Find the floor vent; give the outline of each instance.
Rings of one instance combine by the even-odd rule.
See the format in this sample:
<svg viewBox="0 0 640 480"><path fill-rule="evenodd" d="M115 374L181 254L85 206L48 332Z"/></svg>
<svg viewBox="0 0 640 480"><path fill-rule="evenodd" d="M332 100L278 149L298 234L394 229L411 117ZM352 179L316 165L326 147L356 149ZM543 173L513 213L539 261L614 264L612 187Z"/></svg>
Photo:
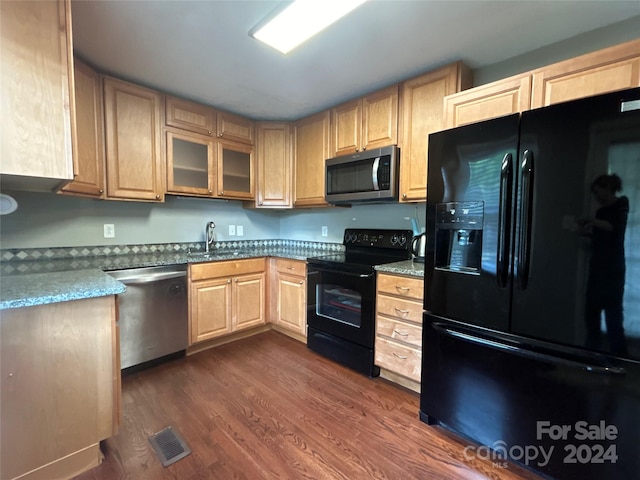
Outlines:
<svg viewBox="0 0 640 480"><path fill-rule="evenodd" d="M150 442L157 454L163 466L166 467L189 455L191 451L179 434L179 433L170 426L149 437Z"/></svg>

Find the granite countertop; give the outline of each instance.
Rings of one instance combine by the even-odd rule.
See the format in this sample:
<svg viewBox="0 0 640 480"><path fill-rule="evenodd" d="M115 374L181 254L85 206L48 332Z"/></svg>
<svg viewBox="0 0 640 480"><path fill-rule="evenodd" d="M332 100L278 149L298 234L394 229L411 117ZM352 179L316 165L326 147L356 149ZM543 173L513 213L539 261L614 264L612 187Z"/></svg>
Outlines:
<svg viewBox="0 0 640 480"><path fill-rule="evenodd" d="M381 272L405 275L410 276L424 278L424 263L416 262L412 260L406 260L398 262L379 265L375 267L376 271Z"/></svg>
<svg viewBox="0 0 640 480"><path fill-rule="evenodd" d="M107 274L97 269L73 270L69 271L5 276L1 277L0 309L7 309L54 303L66 301L98 297L122 293L126 290L125 286L112 278Z"/></svg>
<svg viewBox="0 0 640 480"><path fill-rule="evenodd" d="M117 255L60 259L51 259L2 262L2 274L0 278L0 310L110 295L124 292L126 288L123 284L111 278L105 271L156 266L255 258L271 256L299 260L331 253L320 249L274 246L260 248L214 251L207 255L202 252L189 253L179 252Z"/></svg>

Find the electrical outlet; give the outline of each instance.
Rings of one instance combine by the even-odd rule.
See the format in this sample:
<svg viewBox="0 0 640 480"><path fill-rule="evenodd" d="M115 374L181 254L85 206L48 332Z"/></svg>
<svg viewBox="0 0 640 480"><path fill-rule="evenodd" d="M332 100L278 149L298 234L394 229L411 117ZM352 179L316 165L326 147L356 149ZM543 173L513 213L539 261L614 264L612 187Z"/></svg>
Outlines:
<svg viewBox="0 0 640 480"><path fill-rule="evenodd" d="M237 236L243 236L243 227L242 225L238 225L237 224L236 229Z"/></svg>
<svg viewBox="0 0 640 480"><path fill-rule="evenodd" d="M115 238L115 228L114 224L104 224L104 238Z"/></svg>
<svg viewBox="0 0 640 480"><path fill-rule="evenodd" d="M327 237L328 235L328 227L326 226L322 226L321 229L321 234L323 237Z"/></svg>
<svg viewBox="0 0 640 480"><path fill-rule="evenodd" d="M236 229L235 225L229 225L229 236L235 236L236 234Z"/></svg>

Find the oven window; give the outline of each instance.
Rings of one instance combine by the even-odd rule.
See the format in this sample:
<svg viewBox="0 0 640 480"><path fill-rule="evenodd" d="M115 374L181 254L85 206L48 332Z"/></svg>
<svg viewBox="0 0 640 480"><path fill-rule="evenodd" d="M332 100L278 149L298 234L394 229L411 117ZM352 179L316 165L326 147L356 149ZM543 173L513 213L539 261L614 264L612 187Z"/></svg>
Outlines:
<svg viewBox="0 0 640 480"><path fill-rule="evenodd" d="M316 286L316 296L317 300L316 307L316 314L333 320L357 327L361 327L361 295L356 291L332 284L320 284Z"/></svg>

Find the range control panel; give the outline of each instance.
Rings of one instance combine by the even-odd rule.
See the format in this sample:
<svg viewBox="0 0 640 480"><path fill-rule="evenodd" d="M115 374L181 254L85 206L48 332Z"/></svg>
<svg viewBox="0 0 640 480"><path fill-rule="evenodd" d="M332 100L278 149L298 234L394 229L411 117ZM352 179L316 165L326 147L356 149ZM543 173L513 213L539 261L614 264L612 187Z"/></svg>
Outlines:
<svg viewBox="0 0 640 480"><path fill-rule="evenodd" d="M347 247L363 247L392 249L403 250L408 250L412 239L413 234L411 230L370 229L345 229L343 244Z"/></svg>

